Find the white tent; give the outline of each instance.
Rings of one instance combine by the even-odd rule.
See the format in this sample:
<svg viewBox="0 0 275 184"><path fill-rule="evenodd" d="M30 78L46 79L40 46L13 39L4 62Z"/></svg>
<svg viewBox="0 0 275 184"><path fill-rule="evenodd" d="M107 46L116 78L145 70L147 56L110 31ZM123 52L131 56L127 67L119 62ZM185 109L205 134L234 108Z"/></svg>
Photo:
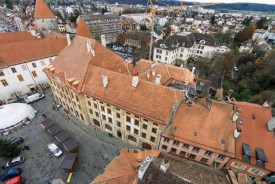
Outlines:
<svg viewBox="0 0 275 184"><path fill-rule="evenodd" d="M3 129L5 129L12 126L17 124L20 123L27 118L31 119L30 120L34 118L35 114L35 110L29 105L22 103L11 103L13 104L9 104L1 106L0 107L0 130Z"/></svg>

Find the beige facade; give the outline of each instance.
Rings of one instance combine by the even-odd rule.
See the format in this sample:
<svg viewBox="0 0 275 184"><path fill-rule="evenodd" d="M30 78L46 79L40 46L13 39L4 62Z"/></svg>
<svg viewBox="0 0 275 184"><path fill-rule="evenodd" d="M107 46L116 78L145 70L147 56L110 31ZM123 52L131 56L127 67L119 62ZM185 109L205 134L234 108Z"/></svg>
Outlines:
<svg viewBox="0 0 275 184"><path fill-rule="evenodd" d="M161 142L159 148L162 151L188 159L213 167L213 168L221 170L230 159L230 157L204 149L200 147L189 144L171 139L166 137L161 137Z"/></svg>
<svg viewBox="0 0 275 184"><path fill-rule="evenodd" d="M109 104L91 97L87 96L83 94L78 94L62 85L62 83L57 79L53 78L49 78L49 82L56 101L72 114L77 117L81 120L90 125L95 126L111 134L139 147L142 147L148 149L157 149L160 141L161 134L166 126L164 125L160 125L142 117Z"/></svg>

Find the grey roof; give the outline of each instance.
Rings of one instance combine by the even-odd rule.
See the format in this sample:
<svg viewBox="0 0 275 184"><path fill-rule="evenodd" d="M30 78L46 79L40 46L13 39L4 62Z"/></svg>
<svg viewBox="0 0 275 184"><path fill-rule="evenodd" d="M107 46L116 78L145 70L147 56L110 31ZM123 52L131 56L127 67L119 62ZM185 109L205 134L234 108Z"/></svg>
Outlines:
<svg viewBox="0 0 275 184"><path fill-rule="evenodd" d="M162 48L169 50L174 50L179 47L185 47L189 48L192 47L195 42L195 38L193 34L189 34L184 36L182 35L174 35L170 36L164 40L160 40L156 43L155 47Z"/></svg>
<svg viewBox="0 0 275 184"><path fill-rule="evenodd" d="M116 15L81 15L79 16L85 20L97 20L112 19L120 19L120 17Z"/></svg>
<svg viewBox="0 0 275 184"><path fill-rule="evenodd" d="M216 40L214 36L205 34L197 33L193 33L196 41L196 43L200 43L203 39L205 42L204 46L205 45L212 46L216 46L217 44L216 45Z"/></svg>
<svg viewBox="0 0 275 184"><path fill-rule="evenodd" d="M162 33L163 35L163 31L159 30L154 30L154 31L159 37Z"/></svg>

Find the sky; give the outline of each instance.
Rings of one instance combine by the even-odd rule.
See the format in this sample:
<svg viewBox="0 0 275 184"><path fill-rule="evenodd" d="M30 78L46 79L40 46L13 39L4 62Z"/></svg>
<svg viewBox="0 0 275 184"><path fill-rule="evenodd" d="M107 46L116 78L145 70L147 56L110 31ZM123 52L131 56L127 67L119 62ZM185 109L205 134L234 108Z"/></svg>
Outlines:
<svg viewBox="0 0 275 184"><path fill-rule="evenodd" d="M234 3L238 2L241 3L239 2L250 3L256 3L267 4L271 4L275 5L275 0L190 0L190 2L196 2L207 3L207 2L220 3L220 2L223 3ZM187 1L189 2L188 0Z"/></svg>

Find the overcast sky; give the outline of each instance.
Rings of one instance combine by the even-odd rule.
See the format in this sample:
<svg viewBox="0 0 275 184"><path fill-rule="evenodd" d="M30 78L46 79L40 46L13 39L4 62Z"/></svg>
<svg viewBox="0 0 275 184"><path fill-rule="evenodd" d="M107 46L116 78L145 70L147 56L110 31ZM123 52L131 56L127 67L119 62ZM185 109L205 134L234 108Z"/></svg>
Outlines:
<svg viewBox="0 0 275 184"><path fill-rule="evenodd" d="M275 0L189 0L192 2L199 2L203 3L210 2L215 2L230 3L243 2L247 3L245 2L254 3L268 4L272 4L275 5Z"/></svg>

